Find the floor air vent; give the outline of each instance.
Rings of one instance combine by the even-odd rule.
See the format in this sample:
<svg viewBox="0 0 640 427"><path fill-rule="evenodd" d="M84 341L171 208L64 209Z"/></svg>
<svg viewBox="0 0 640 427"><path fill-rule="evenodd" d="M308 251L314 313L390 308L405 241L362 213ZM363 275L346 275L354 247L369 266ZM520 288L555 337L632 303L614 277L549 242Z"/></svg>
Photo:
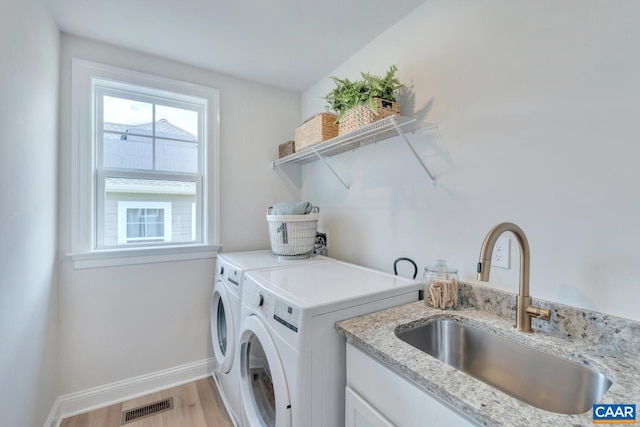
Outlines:
<svg viewBox="0 0 640 427"><path fill-rule="evenodd" d="M153 415L173 409L173 399L171 396L170 398L152 403L147 405L129 410L122 413L121 425L123 425L140 419L146 417Z"/></svg>

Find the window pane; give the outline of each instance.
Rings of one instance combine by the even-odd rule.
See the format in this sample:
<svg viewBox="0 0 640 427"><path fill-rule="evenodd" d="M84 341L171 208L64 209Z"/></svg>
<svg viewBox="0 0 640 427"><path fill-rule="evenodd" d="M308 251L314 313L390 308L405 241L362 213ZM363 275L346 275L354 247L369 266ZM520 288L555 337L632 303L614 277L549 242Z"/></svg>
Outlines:
<svg viewBox="0 0 640 427"><path fill-rule="evenodd" d="M139 220L140 214L141 209L127 209L127 238L142 237L144 232L141 229Z"/></svg>
<svg viewBox="0 0 640 427"><path fill-rule="evenodd" d="M167 135L173 138L182 139L192 141L198 141L198 113L194 111L160 105L156 105L156 120L162 122L163 120L173 125L176 129L168 129L167 131L173 135ZM158 136L163 136L160 132L166 131L159 127Z"/></svg>
<svg viewBox="0 0 640 427"><path fill-rule="evenodd" d="M128 125L144 123L151 123L153 120L153 113L152 104L143 102L135 101L123 98L108 96L103 96L103 120L105 123L129 124Z"/></svg>
<svg viewBox="0 0 640 427"><path fill-rule="evenodd" d="M127 223L126 227L127 231L127 239L159 238L164 239L165 230L164 219L164 209L127 209Z"/></svg>
<svg viewBox="0 0 640 427"><path fill-rule="evenodd" d="M142 217L142 221L145 225L145 232L144 237L164 237L164 209L145 209Z"/></svg>
<svg viewBox="0 0 640 427"><path fill-rule="evenodd" d="M158 139L156 142L156 170L176 172L198 173L198 145L194 142L186 142Z"/></svg>
<svg viewBox="0 0 640 427"><path fill-rule="evenodd" d="M196 181L166 180L131 178L105 177L104 209L104 246L156 242L194 242L197 235L194 231L196 226L192 212L192 208L196 201Z"/></svg>
<svg viewBox="0 0 640 427"><path fill-rule="evenodd" d="M103 139L103 167L142 170L153 170L190 173L198 173L198 148L197 137L198 113L194 111L156 105L156 120L153 122L153 104L138 102L120 98L104 96L105 112ZM106 111L108 105L112 110Z"/></svg>
<svg viewBox="0 0 640 427"><path fill-rule="evenodd" d="M153 170L153 147L152 138L128 134L129 128L125 128L125 133L104 133L103 148L103 163L105 168L117 168L128 169L149 170Z"/></svg>

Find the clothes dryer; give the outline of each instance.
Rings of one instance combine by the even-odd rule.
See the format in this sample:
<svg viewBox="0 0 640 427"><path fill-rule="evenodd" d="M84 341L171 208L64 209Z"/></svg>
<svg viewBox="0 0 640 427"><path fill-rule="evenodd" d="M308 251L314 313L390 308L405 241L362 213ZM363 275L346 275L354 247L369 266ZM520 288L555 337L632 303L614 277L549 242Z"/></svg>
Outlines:
<svg viewBox="0 0 640 427"><path fill-rule="evenodd" d="M242 426L242 418L240 388L239 356L236 350L240 324L241 296L241 284L245 272L257 269L271 269L286 268L335 260L322 256L315 256L304 259L289 259L277 256L268 250L255 251L235 252L218 254L216 262L216 276L211 301L211 329L214 352L216 362L212 375L227 410L236 424Z"/></svg>
<svg viewBox="0 0 640 427"><path fill-rule="evenodd" d="M245 427L310 427L343 426L345 421L344 407L346 380L346 339L335 330L335 323L342 320L418 300L423 283L347 263L336 261L279 270L258 270L247 273L243 281L242 320L239 344L242 406Z"/></svg>

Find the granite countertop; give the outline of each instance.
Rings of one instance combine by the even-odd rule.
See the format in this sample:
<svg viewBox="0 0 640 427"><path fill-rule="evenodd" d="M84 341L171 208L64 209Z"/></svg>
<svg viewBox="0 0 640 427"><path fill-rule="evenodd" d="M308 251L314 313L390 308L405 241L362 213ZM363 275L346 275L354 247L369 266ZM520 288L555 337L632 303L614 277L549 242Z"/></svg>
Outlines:
<svg viewBox="0 0 640 427"><path fill-rule="evenodd" d="M600 402L613 404L640 403L640 323L599 313L590 312L534 299L534 305L553 309L550 322L533 321L534 333L519 333L514 330L514 295L469 284L461 284L462 309L446 311L430 308L421 301L338 322L336 328L352 343L415 384L429 391L481 425L494 426L566 425L571 426L592 425L592 411L577 415L558 414L536 408L520 401L432 357L397 338L394 332L398 327L407 329L436 318L453 318L485 329L546 352L591 367L611 379L613 383Z"/></svg>

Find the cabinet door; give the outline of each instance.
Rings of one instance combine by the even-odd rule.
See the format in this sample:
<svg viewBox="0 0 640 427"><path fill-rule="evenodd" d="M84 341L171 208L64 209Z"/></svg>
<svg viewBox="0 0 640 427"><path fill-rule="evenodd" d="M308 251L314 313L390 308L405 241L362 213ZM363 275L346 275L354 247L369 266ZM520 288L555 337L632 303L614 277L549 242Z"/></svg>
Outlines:
<svg viewBox="0 0 640 427"><path fill-rule="evenodd" d="M346 387L345 402L345 427L394 427L394 425L385 417L380 413L355 391L348 387Z"/></svg>
<svg viewBox="0 0 640 427"><path fill-rule="evenodd" d="M402 427L423 427L427 425L431 427L470 427L479 425L431 393L419 387L388 367L356 347L352 343L347 343L347 390L351 389L378 414L393 422ZM364 425L393 425L391 424L360 424ZM354 426L359 424L350 424Z"/></svg>

